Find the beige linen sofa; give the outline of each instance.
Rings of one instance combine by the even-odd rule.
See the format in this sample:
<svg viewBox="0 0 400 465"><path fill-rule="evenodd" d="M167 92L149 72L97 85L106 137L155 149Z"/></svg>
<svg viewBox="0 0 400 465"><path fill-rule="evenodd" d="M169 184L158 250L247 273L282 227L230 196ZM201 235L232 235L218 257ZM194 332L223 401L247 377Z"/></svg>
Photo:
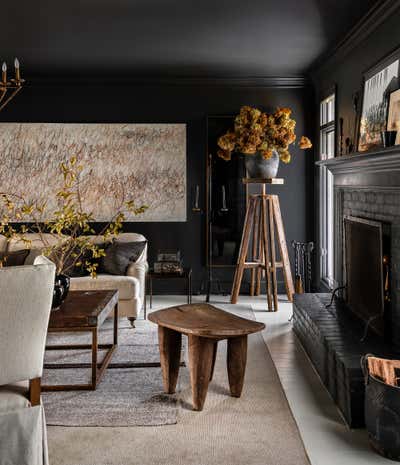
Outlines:
<svg viewBox="0 0 400 465"><path fill-rule="evenodd" d="M129 265L124 276L120 276L100 273L94 279L89 276L71 278L70 290L103 290L118 289L119 293L119 316L127 316L133 326L135 320L140 313L144 302L145 288L145 278L148 267L147 258L147 243L142 253L136 262ZM37 234L26 234L24 237L29 241L29 244L17 239L12 239L9 243L5 237L0 235L0 253L10 252L29 248L31 251L25 260L24 264L28 265L32 264L34 260L45 246L54 245L60 240L50 234L43 234L42 237ZM136 242L147 241L143 235L135 233L121 233L113 239L117 242ZM103 239L99 236L88 236L96 243L102 243Z"/></svg>

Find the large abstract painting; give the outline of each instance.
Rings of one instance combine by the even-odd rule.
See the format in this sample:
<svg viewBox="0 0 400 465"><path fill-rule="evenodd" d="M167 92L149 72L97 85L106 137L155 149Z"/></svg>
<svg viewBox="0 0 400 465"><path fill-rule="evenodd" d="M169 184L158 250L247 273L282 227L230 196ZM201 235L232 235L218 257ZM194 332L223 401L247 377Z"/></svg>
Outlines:
<svg viewBox="0 0 400 465"><path fill-rule="evenodd" d="M54 193L60 185L60 163L77 153L84 166L82 186L82 200L88 210L93 212L96 221L109 221L122 198L134 199L137 205L145 204L149 207L144 214L137 217L129 215L125 221L186 221L186 124L70 124L48 123L0 123L0 181L1 191L24 195L29 200L47 200L54 197ZM48 205L49 210L57 205Z"/></svg>

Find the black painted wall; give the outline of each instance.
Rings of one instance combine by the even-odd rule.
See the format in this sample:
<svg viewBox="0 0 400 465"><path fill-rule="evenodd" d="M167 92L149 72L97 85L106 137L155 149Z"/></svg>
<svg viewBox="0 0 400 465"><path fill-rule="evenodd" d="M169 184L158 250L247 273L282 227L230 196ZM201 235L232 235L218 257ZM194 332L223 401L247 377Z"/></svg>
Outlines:
<svg viewBox="0 0 400 465"><path fill-rule="evenodd" d="M315 88L316 106L319 104L319 99L324 93L335 85L337 86L337 122L341 116L344 118L344 139L348 136L354 140L355 122L355 113L353 109L353 101L352 97L355 92L359 91L362 97L362 90L363 76L364 72L378 63L386 56L400 46L400 35L398 26L400 21L400 8L392 14L376 29L372 30L370 35L344 56L341 54L333 55L322 64L318 69L311 73L312 80ZM362 103L360 97L359 106Z"/></svg>
<svg viewBox="0 0 400 465"><path fill-rule="evenodd" d="M376 28L373 20L369 25L370 33L354 47L351 47L352 39L346 53L340 50L328 58L315 70L311 74L315 94L315 114L318 114L320 99L324 97L336 85L336 140L337 154L339 154L339 118L343 117L344 139L349 136L356 145L356 132L357 120L353 105L353 96L355 92L359 92L359 113L361 109L363 88L363 74L400 46L399 24L400 20L400 6L384 18L378 17L379 24ZM318 210L318 189L317 170L315 169L316 182L315 180L314 212ZM314 139L316 143L314 154L317 160L318 148L318 122L316 117L314 131ZM318 224L316 220L315 236L318 237ZM315 269L315 276L319 277L319 270ZM318 277L315 283L318 287Z"/></svg>
<svg viewBox="0 0 400 465"><path fill-rule="evenodd" d="M206 114L235 114L243 104L254 105L270 110L277 106L290 106L297 122L297 135L309 134L311 126L311 91L305 88L249 87L238 85L212 85L199 82L154 83L147 85L133 82L93 83L72 81L43 83L32 81L0 116L0 121L39 122L122 122L187 123L187 223L125 223L125 230L139 232L145 235L149 241L150 263L154 260L157 250L164 248L180 248L186 265L191 265L194 272L194 289L198 290L205 275L205 216L191 211L191 191L196 184L201 185L201 208L205 209ZM288 243L293 239L302 240L310 239L312 235L311 219L312 209L307 207L307 194L310 201L312 194L312 153L293 149L293 163L281 166L279 175L285 178L285 186L273 188L280 196ZM163 290L170 293L183 291L171 281L170 288Z"/></svg>

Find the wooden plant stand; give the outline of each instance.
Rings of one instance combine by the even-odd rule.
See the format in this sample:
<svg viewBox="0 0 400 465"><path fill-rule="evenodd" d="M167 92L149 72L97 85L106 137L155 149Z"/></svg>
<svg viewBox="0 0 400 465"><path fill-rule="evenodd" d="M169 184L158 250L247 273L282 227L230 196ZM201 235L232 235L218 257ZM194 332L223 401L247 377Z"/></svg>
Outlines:
<svg viewBox="0 0 400 465"><path fill-rule="evenodd" d="M278 196L266 194L266 185L284 185L284 180L279 178L269 179L259 179L243 178L243 184L259 184L263 187L261 194L250 195L247 208L240 249L237 262L231 296L231 303L236 304L237 302L244 270L251 269L251 275L250 296L260 295L261 274L264 270L266 276L268 311L278 311L277 269L282 267L287 297L291 303L294 292L294 288L288 252ZM277 242L281 259L277 260L276 241Z"/></svg>

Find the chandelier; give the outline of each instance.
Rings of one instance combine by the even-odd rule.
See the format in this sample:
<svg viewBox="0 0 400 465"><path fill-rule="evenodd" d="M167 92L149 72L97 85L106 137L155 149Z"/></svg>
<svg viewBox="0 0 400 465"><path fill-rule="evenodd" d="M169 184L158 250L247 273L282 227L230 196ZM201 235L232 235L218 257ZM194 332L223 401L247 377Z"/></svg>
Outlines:
<svg viewBox="0 0 400 465"><path fill-rule="evenodd" d="M0 112L18 93L22 88L25 81L21 79L20 66L19 62L16 57L14 61L15 77L8 80L7 75L7 63L3 62L1 70L0 93Z"/></svg>

